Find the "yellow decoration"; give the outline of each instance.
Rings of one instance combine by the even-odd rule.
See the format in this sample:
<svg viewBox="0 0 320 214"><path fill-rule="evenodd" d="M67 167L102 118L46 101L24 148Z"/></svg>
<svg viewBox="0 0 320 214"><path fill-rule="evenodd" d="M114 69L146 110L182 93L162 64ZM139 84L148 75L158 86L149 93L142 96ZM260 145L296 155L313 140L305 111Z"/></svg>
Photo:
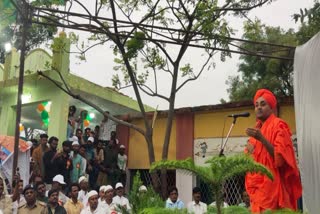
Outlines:
<svg viewBox="0 0 320 214"><path fill-rule="evenodd" d="M65 32L63 31L59 33L59 37L62 38L66 38L67 36Z"/></svg>
<svg viewBox="0 0 320 214"><path fill-rule="evenodd" d="M19 126L19 128L20 132L24 131L24 127L21 123Z"/></svg>

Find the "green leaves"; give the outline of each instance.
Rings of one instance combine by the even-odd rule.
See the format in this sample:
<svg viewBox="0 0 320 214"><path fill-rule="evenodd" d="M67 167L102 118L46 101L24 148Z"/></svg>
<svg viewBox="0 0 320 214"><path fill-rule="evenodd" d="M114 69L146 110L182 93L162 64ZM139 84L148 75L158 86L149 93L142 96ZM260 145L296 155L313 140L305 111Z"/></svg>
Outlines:
<svg viewBox="0 0 320 214"><path fill-rule="evenodd" d="M311 38L317 33L320 31L320 2L316 0L312 8L308 9L300 9L300 14L294 14L293 17L294 18L296 22L300 19L301 26L300 27L297 33L297 37L299 41L300 45L306 42Z"/></svg>
<svg viewBox="0 0 320 214"><path fill-rule="evenodd" d="M266 58L255 56L242 55L240 58L241 62L238 68L240 75L229 77L226 83L230 87L228 88L229 98L231 101L250 100L254 96L255 92L258 88L267 88L274 92L276 95L281 97L286 96L293 96L293 89L292 74L293 68L292 61ZM244 26L244 33L243 38L252 41L262 42L295 46L298 44L296 35L292 29L286 31L278 27L272 27L262 24L260 20L255 20L255 22L246 22ZM242 50L248 50L255 53L275 56L280 57L293 57L293 53L289 48L275 47L257 44L244 43L240 46Z"/></svg>
<svg viewBox="0 0 320 214"><path fill-rule="evenodd" d="M68 0L34 0L31 4L35 6L44 6L49 7L55 5L59 5L57 6L64 5L65 5L67 1Z"/></svg>
<svg viewBox="0 0 320 214"><path fill-rule="evenodd" d="M0 31L5 27L11 24L15 21L16 17L16 10L12 4L10 0L4 0L0 1Z"/></svg>
<svg viewBox="0 0 320 214"><path fill-rule="evenodd" d="M147 208L142 210L139 214L188 214L187 209L181 209L183 210L177 209L168 209L163 207L161 208Z"/></svg>
<svg viewBox="0 0 320 214"><path fill-rule="evenodd" d="M127 40L126 44L127 52L125 56L126 57L129 59L131 59L137 57L138 53L138 51L142 49L144 47L144 43L145 35L143 32L135 32L133 38L128 40Z"/></svg>
<svg viewBox="0 0 320 214"><path fill-rule="evenodd" d="M160 161L155 163L151 165L150 170L152 172L153 172L158 169L177 169L189 171L191 173L195 174L200 177L205 181L210 183L211 182L212 182L213 175L211 170L208 167L196 166L191 158L189 158L185 160L174 160Z"/></svg>
<svg viewBox="0 0 320 214"><path fill-rule="evenodd" d="M182 74L181 76L183 77L187 76L191 76L194 77L193 69L190 64L189 62L188 64L184 65L186 66L180 67L180 72L181 70Z"/></svg>
<svg viewBox="0 0 320 214"><path fill-rule="evenodd" d="M51 46L52 50L56 52L59 52L64 50L66 46L65 39L62 37L57 37L54 39L55 41Z"/></svg>

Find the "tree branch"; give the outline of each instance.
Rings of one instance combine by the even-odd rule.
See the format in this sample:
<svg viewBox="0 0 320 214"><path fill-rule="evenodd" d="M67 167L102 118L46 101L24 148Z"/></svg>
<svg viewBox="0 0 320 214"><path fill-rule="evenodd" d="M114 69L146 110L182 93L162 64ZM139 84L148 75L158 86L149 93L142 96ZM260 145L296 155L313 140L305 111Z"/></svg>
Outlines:
<svg viewBox="0 0 320 214"><path fill-rule="evenodd" d="M79 100L95 109L99 112L106 117L110 118L110 120L111 120L122 125L124 125L137 131L143 135L145 136L146 132L139 127L133 124L126 122L115 117L109 114L105 114L105 111L91 101L85 99L78 94L74 94L71 90L67 90L60 85L59 82L58 82L42 72L43 71L38 71L37 74L45 78L51 82L56 86L67 94L75 99ZM59 75L63 82L65 82L64 78L60 75Z"/></svg>
<svg viewBox="0 0 320 214"><path fill-rule="evenodd" d="M139 29L141 29L145 34L150 41L154 44L161 50L163 54L165 54L167 58L170 62L171 63L173 64L174 62L168 53L163 46L164 45L159 44L157 41L152 39L148 33L146 33L144 28L139 27Z"/></svg>
<svg viewBox="0 0 320 214"><path fill-rule="evenodd" d="M117 1L114 1L118 8L127 19L131 22L132 22L132 21L129 14L126 14L124 10L122 8L118 3Z"/></svg>
<svg viewBox="0 0 320 214"><path fill-rule="evenodd" d="M154 97L158 97L163 99L169 102L169 98L165 97L165 96L152 91L147 85L143 84L138 84L138 86L140 89L141 90L148 95ZM152 92L150 92L146 91L143 87L145 87L149 90Z"/></svg>
<svg viewBox="0 0 320 214"><path fill-rule="evenodd" d="M186 30L186 29L179 16L175 13L173 5L174 3L173 1L171 6L169 1L168 3L168 0L167 1L168 5L169 5L172 12L177 19L183 29ZM188 17L189 17L187 13L186 15ZM183 4L183 8L185 9L184 6ZM180 0L179 1L180 3Z"/></svg>
<svg viewBox="0 0 320 214"><path fill-rule="evenodd" d="M173 73L171 71L169 67L168 58L166 58L166 61L167 69L163 68L162 70L163 70L171 75L171 77L173 77Z"/></svg>
<svg viewBox="0 0 320 214"><path fill-rule="evenodd" d="M87 10L87 6L86 8L82 3L77 0L72 0L75 1L77 3L86 11L89 16L93 16L92 15L88 9Z"/></svg>
<svg viewBox="0 0 320 214"><path fill-rule="evenodd" d="M101 45L105 43L111 39L106 39L102 41L94 44L91 46L83 50L81 49L77 46L77 47L80 52L67 52L70 53L75 53L84 54L91 49L96 46Z"/></svg>
<svg viewBox="0 0 320 214"><path fill-rule="evenodd" d="M158 93L158 87L157 80L158 82L157 77L157 73L155 68L153 66L154 80L155 88L155 92Z"/></svg>
<svg viewBox="0 0 320 214"><path fill-rule="evenodd" d="M179 2L180 5L183 9L187 18L190 20L190 18L191 18L189 13L185 7L185 3L184 3L180 0L179 1Z"/></svg>
<svg viewBox="0 0 320 214"><path fill-rule="evenodd" d="M128 35L130 36L138 27L139 26L149 18L150 18L157 6L160 1L161 0L157 0L156 4L153 7L150 11L146 16L143 16L145 17L138 22L140 23L137 23L129 33ZM124 41L124 45L125 43L126 42L128 38L125 38ZM155 15L154 13L153 18Z"/></svg>
<svg viewBox="0 0 320 214"><path fill-rule="evenodd" d="M223 8L217 8L216 11L232 11L236 12L241 11L248 11L253 9L257 7L259 7L263 5L269 1L271 0L264 0L259 3L251 6L239 8L235 7Z"/></svg>
<svg viewBox="0 0 320 214"><path fill-rule="evenodd" d="M102 5L102 1L100 1L100 5L99 6L96 10L96 16L98 16L98 14L99 14L103 4ZM95 0L97 1L99 0Z"/></svg>
<svg viewBox="0 0 320 214"><path fill-rule="evenodd" d="M205 68L209 62L212 57L214 53L214 51L212 51L209 55L208 59L206 61L203 65L201 69L197 75L195 77L191 78L188 79L184 81L181 85L177 87L176 92L176 93L187 83L191 81L197 80L202 73Z"/></svg>
<svg viewBox="0 0 320 214"><path fill-rule="evenodd" d="M66 88L67 92L69 92L70 94L71 91L66 82L65 81L65 80L62 75L61 72L57 71L59 70L53 69L56 73L58 73L59 76L63 83Z"/></svg>

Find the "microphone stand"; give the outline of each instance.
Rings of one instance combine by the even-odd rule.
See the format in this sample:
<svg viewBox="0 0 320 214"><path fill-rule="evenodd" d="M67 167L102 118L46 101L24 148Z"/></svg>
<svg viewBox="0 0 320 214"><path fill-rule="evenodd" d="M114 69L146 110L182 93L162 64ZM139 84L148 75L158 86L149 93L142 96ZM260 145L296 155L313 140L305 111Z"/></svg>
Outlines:
<svg viewBox="0 0 320 214"><path fill-rule="evenodd" d="M231 132L236 122L237 118L238 117L233 117L233 121L231 125L229 130L225 139L225 142L222 144L221 149L219 153L219 157L223 157L224 155L224 149L227 143Z"/></svg>

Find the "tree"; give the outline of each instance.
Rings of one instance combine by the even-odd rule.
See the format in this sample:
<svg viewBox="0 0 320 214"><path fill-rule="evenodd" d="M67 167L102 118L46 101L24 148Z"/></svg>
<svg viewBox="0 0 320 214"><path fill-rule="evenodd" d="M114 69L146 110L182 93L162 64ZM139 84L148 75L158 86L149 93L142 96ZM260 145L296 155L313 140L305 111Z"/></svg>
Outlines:
<svg viewBox="0 0 320 214"><path fill-rule="evenodd" d="M320 31L320 2L317 0L315 0L313 7L309 9L304 8L304 10L300 8L300 13L298 14L294 14L293 17L296 22L300 21L301 25L297 33L297 37L300 45L306 42L310 39L316 34Z"/></svg>
<svg viewBox="0 0 320 214"><path fill-rule="evenodd" d="M165 136L163 146L162 159L166 160L168 156L169 145L173 121L176 95L187 83L197 80L204 70L212 68L213 62L212 58L216 49L221 49L221 60L230 55L229 50L229 36L233 33L224 17L230 14L237 16L245 15L249 11L255 8L271 2L273 0L230 0L219 2L215 0L210 1L172 0L124 0L96 1L94 5L84 4L78 0L71 0L66 2L66 7L68 11L60 14L59 19L54 20L48 15L51 25L90 31L94 33L89 39L98 42L92 46L111 42L117 65L115 69L120 72L113 78L114 85L119 89L126 87L132 87L136 96L144 123L144 128L117 120L116 121L129 126L136 130L144 136L148 150L150 164L155 161L155 157L153 141L153 130L152 121L146 111L141 93L167 101L169 106ZM188 54L192 55L192 47L200 47L203 51L201 66L193 66L183 58ZM168 75L171 86L168 94L163 94L161 84L158 80L159 75ZM42 0L36 1L39 6L35 8L34 16L45 15L49 12L58 12L57 10L40 7ZM79 15L70 12L75 4L86 14ZM92 47L81 49L81 58L85 59L85 52ZM166 177L163 175L162 184L164 193L166 189ZM77 94L74 98L80 98ZM79 18L83 20L80 24ZM115 120L114 116L109 118ZM98 111L103 112L98 107ZM45 1L49 3L54 1Z"/></svg>
<svg viewBox="0 0 320 214"><path fill-rule="evenodd" d="M240 59L242 61L239 66L238 71L241 75L230 76L226 82L229 87L227 91L229 94L229 100L234 101L252 99L257 89L262 88L267 88L274 92L278 96L293 96L293 61L283 60L267 59L251 56L241 56ZM320 4L318 0L315 0L314 6L309 9L300 9L300 13L294 14L293 17L296 22L300 21L301 25L296 33L291 29L286 31L277 27L272 27L264 25L259 21L257 20L253 23L247 22L244 27L245 32L243 36L245 38L254 41L261 41L292 46L302 45L320 31ZM249 50L253 50L272 53L272 49L266 47L268 46L250 45L245 44L240 46L240 49L252 48ZM292 50L284 49L281 55L293 57L294 51Z"/></svg>
<svg viewBox="0 0 320 214"><path fill-rule="evenodd" d="M213 192L217 207L217 213L221 214L222 201L223 195L223 185L227 179L231 178L237 175L244 175L248 172L254 172L263 174L267 176L268 178L273 179L272 173L262 165L254 161L250 156L241 154L229 157L213 157L206 161L207 166L197 166L191 158L181 161L182 160L174 161L169 160L165 161L160 161L153 164L150 169L152 171L163 168L168 169L180 169L191 173L197 176L212 186Z"/></svg>
<svg viewBox="0 0 320 214"><path fill-rule="evenodd" d="M5 48L5 44L10 43L13 47L20 48L21 42L21 30L15 22L16 18L16 11L14 7L9 0L4 0L0 5L0 14L1 12L0 19L0 63L4 63L5 59L6 52ZM27 40L26 45L26 50L27 52L31 50L36 47L38 47L45 42L53 39L53 35L57 32L57 27L53 26L49 26L33 24L31 28L28 28Z"/></svg>
<svg viewBox="0 0 320 214"><path fill-rule="evenodd" d="M287 60L269 59L253 56L240 55L241 62L238 68L239 75L229 77L226 83L230 87L226 90L229 94L229 100L234 101L247 100L252 99L257 89L262 88L267 88L274 92L276 96L293 96L293 61ZM244 33L243 38L253 41L257 41L269 43L273 43L290 46L296 46L298 43L295 33L292 28L286 31L278 27L271 27L263 25L258 19L253 22L247 21L244 26ZM239 49L244 49L255 50L256 52L271 53L272 55L283 56L289 56L293 57L294 50L283 47L283 52L275 52L274 47L270 47L262 44L242 44ZM277 47L277 49L281 49L281 47Z"/></svg>

